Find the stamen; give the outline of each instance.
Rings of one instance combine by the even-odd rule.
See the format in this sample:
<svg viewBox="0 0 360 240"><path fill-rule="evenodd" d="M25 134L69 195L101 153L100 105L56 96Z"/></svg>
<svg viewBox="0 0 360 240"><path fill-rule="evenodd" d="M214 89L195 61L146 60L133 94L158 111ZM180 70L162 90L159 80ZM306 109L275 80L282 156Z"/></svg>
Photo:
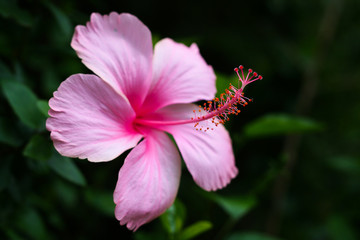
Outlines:
<svg viewBox="0 0 360 240"><path fill-rule="evenodd" d="M240 107L244 107L248 105L248 103L253 101L252 99L244 96L244 90L247 85L255 81L263 79L263 77L249 68L245 79L244 68L241 64L239 67L234 69L239 79L239 86L241 82L241 87L235 87L230 83L228 88L218 97L215 97L212 101L208 101L198 106L198 108L193 110L194 116L187 120L162 121L142 119L135 119L133 124L148 125L154 126L157 125L167 125L194 124L194 128L197 130L207 132L205 131L214 130L213 126L217 127L219 124L223 124L230 119L230 115L237 115L241 112Z"/></svg>
<svg viewBox="0 0 360 240"><path fill-rule="evenodd" d="M209 130L208 123L210 121L203 121L211 118L211 123L215 124L216 127L219 124L223 124L230 119L230 115L238 115L241 111L240 106L244 107L248 105L248 102L252 102L253 100L244 96L244 90L247 85L257 80L261 80L262 76L255 72L251 69L248 69L246 79L244 73L244 68L241 64L238 68L233 68L239 79L239 86L241 82L241 87L237 88L230 83L228 89L225 89L224 93L220 93L220 98L215 97L212 101L208 101L202 105L204 106L200 106L205 113L205 115L202 115L201 120L196 123L194 127L196 127L201 123L199 128L196 129L199 130L205 129L204 131ZM242 72L240 77L239 69Z"/></svg>

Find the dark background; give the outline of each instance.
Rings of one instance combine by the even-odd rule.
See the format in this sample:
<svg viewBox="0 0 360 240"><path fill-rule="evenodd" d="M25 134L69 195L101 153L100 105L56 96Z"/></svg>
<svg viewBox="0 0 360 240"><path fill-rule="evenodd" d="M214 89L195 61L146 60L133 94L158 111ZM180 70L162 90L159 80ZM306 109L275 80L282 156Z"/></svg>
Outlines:
<svg viewBox="0 0 360 240"><path fill-rule="evenodd" d="M269 240L278 239L351 240L360 238L360 190L360 126L360 81L360 0L318 0L206 1L114 1L40 1L24 0L20 1L0 0L0 239L186 239ZM92 163L82 160L64 158L56 154L44 125L48 100L63 80L74 73L90 73L69 46L75 25L85 25L93 11L106 15L112 11L133 13L152 31L154 42L167 36L185 44L197 43L205 60L214 67L218 77L217 83L219 92L237 79L232 69L240 64L254 69L265 78L247 87L247 96L255 99L241 114L225 124L232 137L239 174L225 190L209 194L197 187L187 170L183 168L181 183L176 204L160 218L140 228L135 234L120 226L113 213L112 193L116 184L118 172L127 153L108 163Z"/></svg>

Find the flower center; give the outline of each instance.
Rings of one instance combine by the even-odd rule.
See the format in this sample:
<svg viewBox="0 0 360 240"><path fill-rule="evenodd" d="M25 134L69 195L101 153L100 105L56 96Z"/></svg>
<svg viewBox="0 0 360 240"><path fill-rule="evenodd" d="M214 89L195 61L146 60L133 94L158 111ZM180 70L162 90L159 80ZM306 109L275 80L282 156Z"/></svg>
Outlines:
<svg viewBox="0 0 360 240"><path fill-rule="evenodd" d="M239 79L239 85L237 88L230 83L229 87L224 91L226 92L220 94L220 97L215 97L212 101L208 101L203 104L203 106L199 105L199 109L194 109L193 112L194 116L190 119L184 120L178 120L164 121L145 119L136 119L135 122L137 124L154 126L155 125L173 125L186 124L193 123L196 130L204 131L213 130L217 126L224 123L229 120L229 115L237 115L241 112L240 107L244 107L253 100L244 96L244 90L247 85L257 80L261 80L263 77L255 72L251 69L248 69L246 78L244 72L244 68L241 64L239 67L234 69Z"/></svg>

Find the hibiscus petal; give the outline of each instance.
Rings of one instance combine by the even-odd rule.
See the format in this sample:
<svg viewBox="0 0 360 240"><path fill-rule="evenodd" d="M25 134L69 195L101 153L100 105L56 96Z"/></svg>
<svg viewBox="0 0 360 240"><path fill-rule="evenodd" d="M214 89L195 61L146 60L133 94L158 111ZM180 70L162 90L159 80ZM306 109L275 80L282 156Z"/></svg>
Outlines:
<svg viewBox="0 0 360 240"><path fill-rule="evenodd" d="M206 99L212 99L216 93L215 80L215 75L211 66L208 66L200 54L196 44L192 44L191 48L179 43L177 43L170 39L164 39L156 44L154 52L153 69L153 78L152 85L147 98L146 99L142 110L146 112L150 112L168 105L178 103L188 103Z"/></svg>
<svg viewBox="0 0 360 240"><path fill-rule="evenodd" d="M176 142L189 171L198 185L207 191L220 189L224 187L237 175L238 171L235 165L235 160L232 147L232 143L229 134L223 125L219 124L217 127L210 122L200 122L198 126L206 125L210 128L206 132L202 131L196 131L194 124L172 125L163 126L155 125L153 127L159 128L172 134ZM189 119L194 116L193 110L199 108L193 104L176 104L160 109L155 113L148 115L146 119L161 120L170 120Z"/></svg>
<svg viewBox="0 0 360 240"><path fill-rule="evenodd" d="M105 82L96 76L92 75L77 74L71 76L62 83L49 102L50 108L49 112L50 118L47 119L46 126L51 133L51 137L58 152L65 156L71 157L86 158L90 161L98 162L112 160L128 149L134 147L138 142L142 136L133 130L132 125L135 114L126 98L124 98Z"/></svg>
<svg viewBox="0 0 360 240"><path fill-rule="evenodd" d="M216 190L224 187L236 176L238 171L236 167L230 137L223 125L219 125L212 131L202 132L204 131L196 131L191 123L186 125L180 125L172 128L170 132L173 135L178 146L188 169L192 175L195 181L199 186L208 191L212 190Z"/></svg>
<svg viewBox="0 0 360 240"><path fill-rule="evenodd" d="M181 169L181 163L179 154L177 149L168 136L162 132L154 131L135 147L128 155L119 173L118 180L114 194L114 201L116 204L115 214L121 225L126 224L129 229L135 231L142 225L161 215L167 208L171 206L175 199L179 184Z"/></svg>
<svg viewBox="0 0 360 240"><path fill-rule="evenodd" d="M147 27L137 18L129 13L118 14L113 12L108 15L101 16L100 14L94 13L91 15L91 19L86 26L77 26L72 40L71 45L76 51L78 55L86 66L116 89L121 91L126 95L133 107L136 108L141 105L145 97L151 82L152 57L153 55L151 33Z"/></svg>

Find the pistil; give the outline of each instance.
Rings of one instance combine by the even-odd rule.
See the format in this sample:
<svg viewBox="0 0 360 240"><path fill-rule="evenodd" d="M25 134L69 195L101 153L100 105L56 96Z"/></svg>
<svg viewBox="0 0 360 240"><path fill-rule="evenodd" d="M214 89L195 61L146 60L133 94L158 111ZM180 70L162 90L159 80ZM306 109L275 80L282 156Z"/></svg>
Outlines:
<svg viewBox="0 0 360 240"><path fill-rule="evenodd" d="M194 124L195 129L203 131L213 130L213 128L209 123L215 125L215 127L228 121L231 114L237 115L242 111L239 109L239 105L244 107L253 100L244 96L244 90L247 85L257 80L261 80L262 76L258 74L251 69L248 70L246 78L243 70L244 68L241 64L239 68L235 68L234 71L236 72L239 79L239 85L241 82L241 87L237 88L230 84L229 88L225 90L225 93L221 93L219 98L215 97L212 101L208 101L203 104L203 106L199 105L199 108L193 110L194 116L190 119L162 121L164 120L135 119L134 124L157 126L189 124Z"/></svg>

